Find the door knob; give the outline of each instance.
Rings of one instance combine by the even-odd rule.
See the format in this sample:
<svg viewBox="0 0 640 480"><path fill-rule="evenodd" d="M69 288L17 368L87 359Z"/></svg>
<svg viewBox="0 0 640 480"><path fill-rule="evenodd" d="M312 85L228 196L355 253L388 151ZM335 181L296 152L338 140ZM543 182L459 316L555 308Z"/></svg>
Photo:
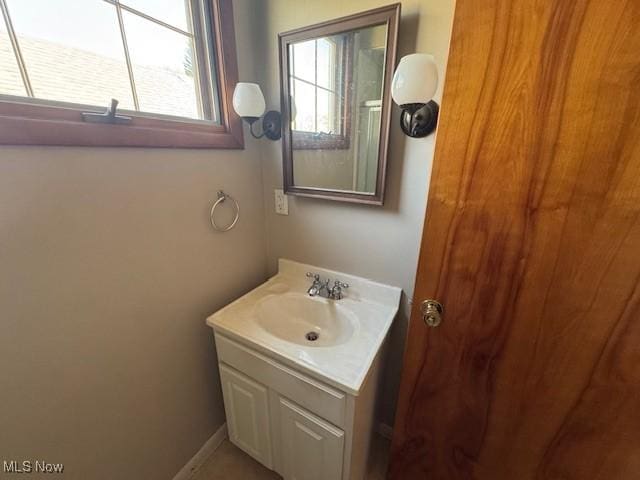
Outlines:
<svg viewBox="0 0 640 480"><path fill-rule="evenodd" d="M428 299L421 303L421 312L423 316L423 321L430 327L435 327L439 326L442 321L443 310L443 306L437 301Z"/></svg>

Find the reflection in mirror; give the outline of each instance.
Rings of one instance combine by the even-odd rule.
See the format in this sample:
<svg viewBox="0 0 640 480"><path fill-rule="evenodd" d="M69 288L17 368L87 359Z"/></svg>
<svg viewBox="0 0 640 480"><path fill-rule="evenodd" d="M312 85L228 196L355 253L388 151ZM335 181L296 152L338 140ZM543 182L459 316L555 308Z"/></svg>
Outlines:
<svg viewBox="0 0 640 480"><path fill-rule="evenodd" d="M291 118L291 140L293 163L293 179L296 186L303 187L374 194L376 188L383 88L384 83L387 24L382 24L344 33L297 42L289 45L289 79Z"/></svg>
<svg viewBox="0 0 640 480"><path fill-rule="evenodd" d="M348 148L349 137L346 107L349 90L346 78L347 72L351 69L347 50L350 44L349 34L298 42L290 46L290 56L292 67L290 79L291 104L293 113L292 118L293 150Z"/></svg>

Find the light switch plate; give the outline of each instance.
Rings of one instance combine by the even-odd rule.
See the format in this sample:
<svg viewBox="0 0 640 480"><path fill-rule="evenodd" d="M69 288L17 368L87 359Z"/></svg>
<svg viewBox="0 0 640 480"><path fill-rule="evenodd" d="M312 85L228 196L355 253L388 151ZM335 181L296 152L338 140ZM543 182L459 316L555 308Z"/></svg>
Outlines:
<svg viewBox="0 0 640 480"><path fill-rule="evenodd" d="M283 215L289 215L288 202L288 196L283 193L285 192L281 189L275 189L275 213Z"/></svg>

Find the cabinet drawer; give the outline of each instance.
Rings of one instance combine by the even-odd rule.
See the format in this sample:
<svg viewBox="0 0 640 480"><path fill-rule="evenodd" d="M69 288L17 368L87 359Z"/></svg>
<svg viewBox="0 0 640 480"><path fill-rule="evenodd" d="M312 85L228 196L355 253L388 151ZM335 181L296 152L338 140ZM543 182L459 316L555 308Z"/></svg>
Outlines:
<svg viewBox="0 0 640 480"><path fill-rule="evenodd" d="M293 401L299 405L339 427L344 427L345 421L346 398L345 394L288 367L268 357L250 349L218 333L215 333L216 347L219 361L229 365Z"/></svg>

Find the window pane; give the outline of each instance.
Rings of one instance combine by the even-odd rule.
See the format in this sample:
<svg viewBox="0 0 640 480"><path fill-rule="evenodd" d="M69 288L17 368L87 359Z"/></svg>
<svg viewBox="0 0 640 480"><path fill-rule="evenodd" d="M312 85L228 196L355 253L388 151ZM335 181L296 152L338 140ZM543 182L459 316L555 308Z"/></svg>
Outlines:
<svg viewBox="0 0 640 480"><path fill-rule="evenodd" d="M294 80L294 87L295 95L292 100L295 104L295 112L294 129L297 131L315 132L315 87L299 80Z"/></svg>
<svg viewBox="0 0 640 480"><path fill-rule="evenodd" d="M317 132L338 134L340 133L337 128L338 122L336 116L336 99L334 94L318 88L318 97Z"/></svg>
<svg viewBox="0 0 640 480"><path fill-rule="evenodd" d="M25 96L26 93L9 37L6 31L5 24L0 14L0 94Z"/></svg>
<svg viewBox="0 0 640 480"><path fill-rule="evenodd" d="M315 40L314 40L293 44L294 53L293 57L294 61L294 66L293 70L296 77L315 83Z"/></svg>
<svg viewBox="0 0 640 480"><path fill-rule="evenodd" d="M181 34L131 13L123 11L124 22L139 102L141 111L193 118L202 118L198 92L200 87L193 68L195 58L192 38Z"/></svg>
<svg viewBox="0 0 640 480"><path fill-rule="evenodd" d="M324 38L317 41L317 73L318 85L336 91L335 81L336 81L335 69L337 61L336 56L336 44L328 39Z"/></svg>
<svg viewBox="0 0 640 480"><path fill-rule="evenodd" d="M111 98L119 99L121 108L134 108L133 100L115 8L110 4L99 1L73 0L8 0L8 6L35 96L38 98L94 105L106 106Z"/></svg>
<svg viewBox="0 0 640 480"><path fill-rule="evenodd" d="M188 32L192 32L189 19L190 14L190 10L188 6L188 0L120 0L120 3L131 7L145 14Z"/></svg>

